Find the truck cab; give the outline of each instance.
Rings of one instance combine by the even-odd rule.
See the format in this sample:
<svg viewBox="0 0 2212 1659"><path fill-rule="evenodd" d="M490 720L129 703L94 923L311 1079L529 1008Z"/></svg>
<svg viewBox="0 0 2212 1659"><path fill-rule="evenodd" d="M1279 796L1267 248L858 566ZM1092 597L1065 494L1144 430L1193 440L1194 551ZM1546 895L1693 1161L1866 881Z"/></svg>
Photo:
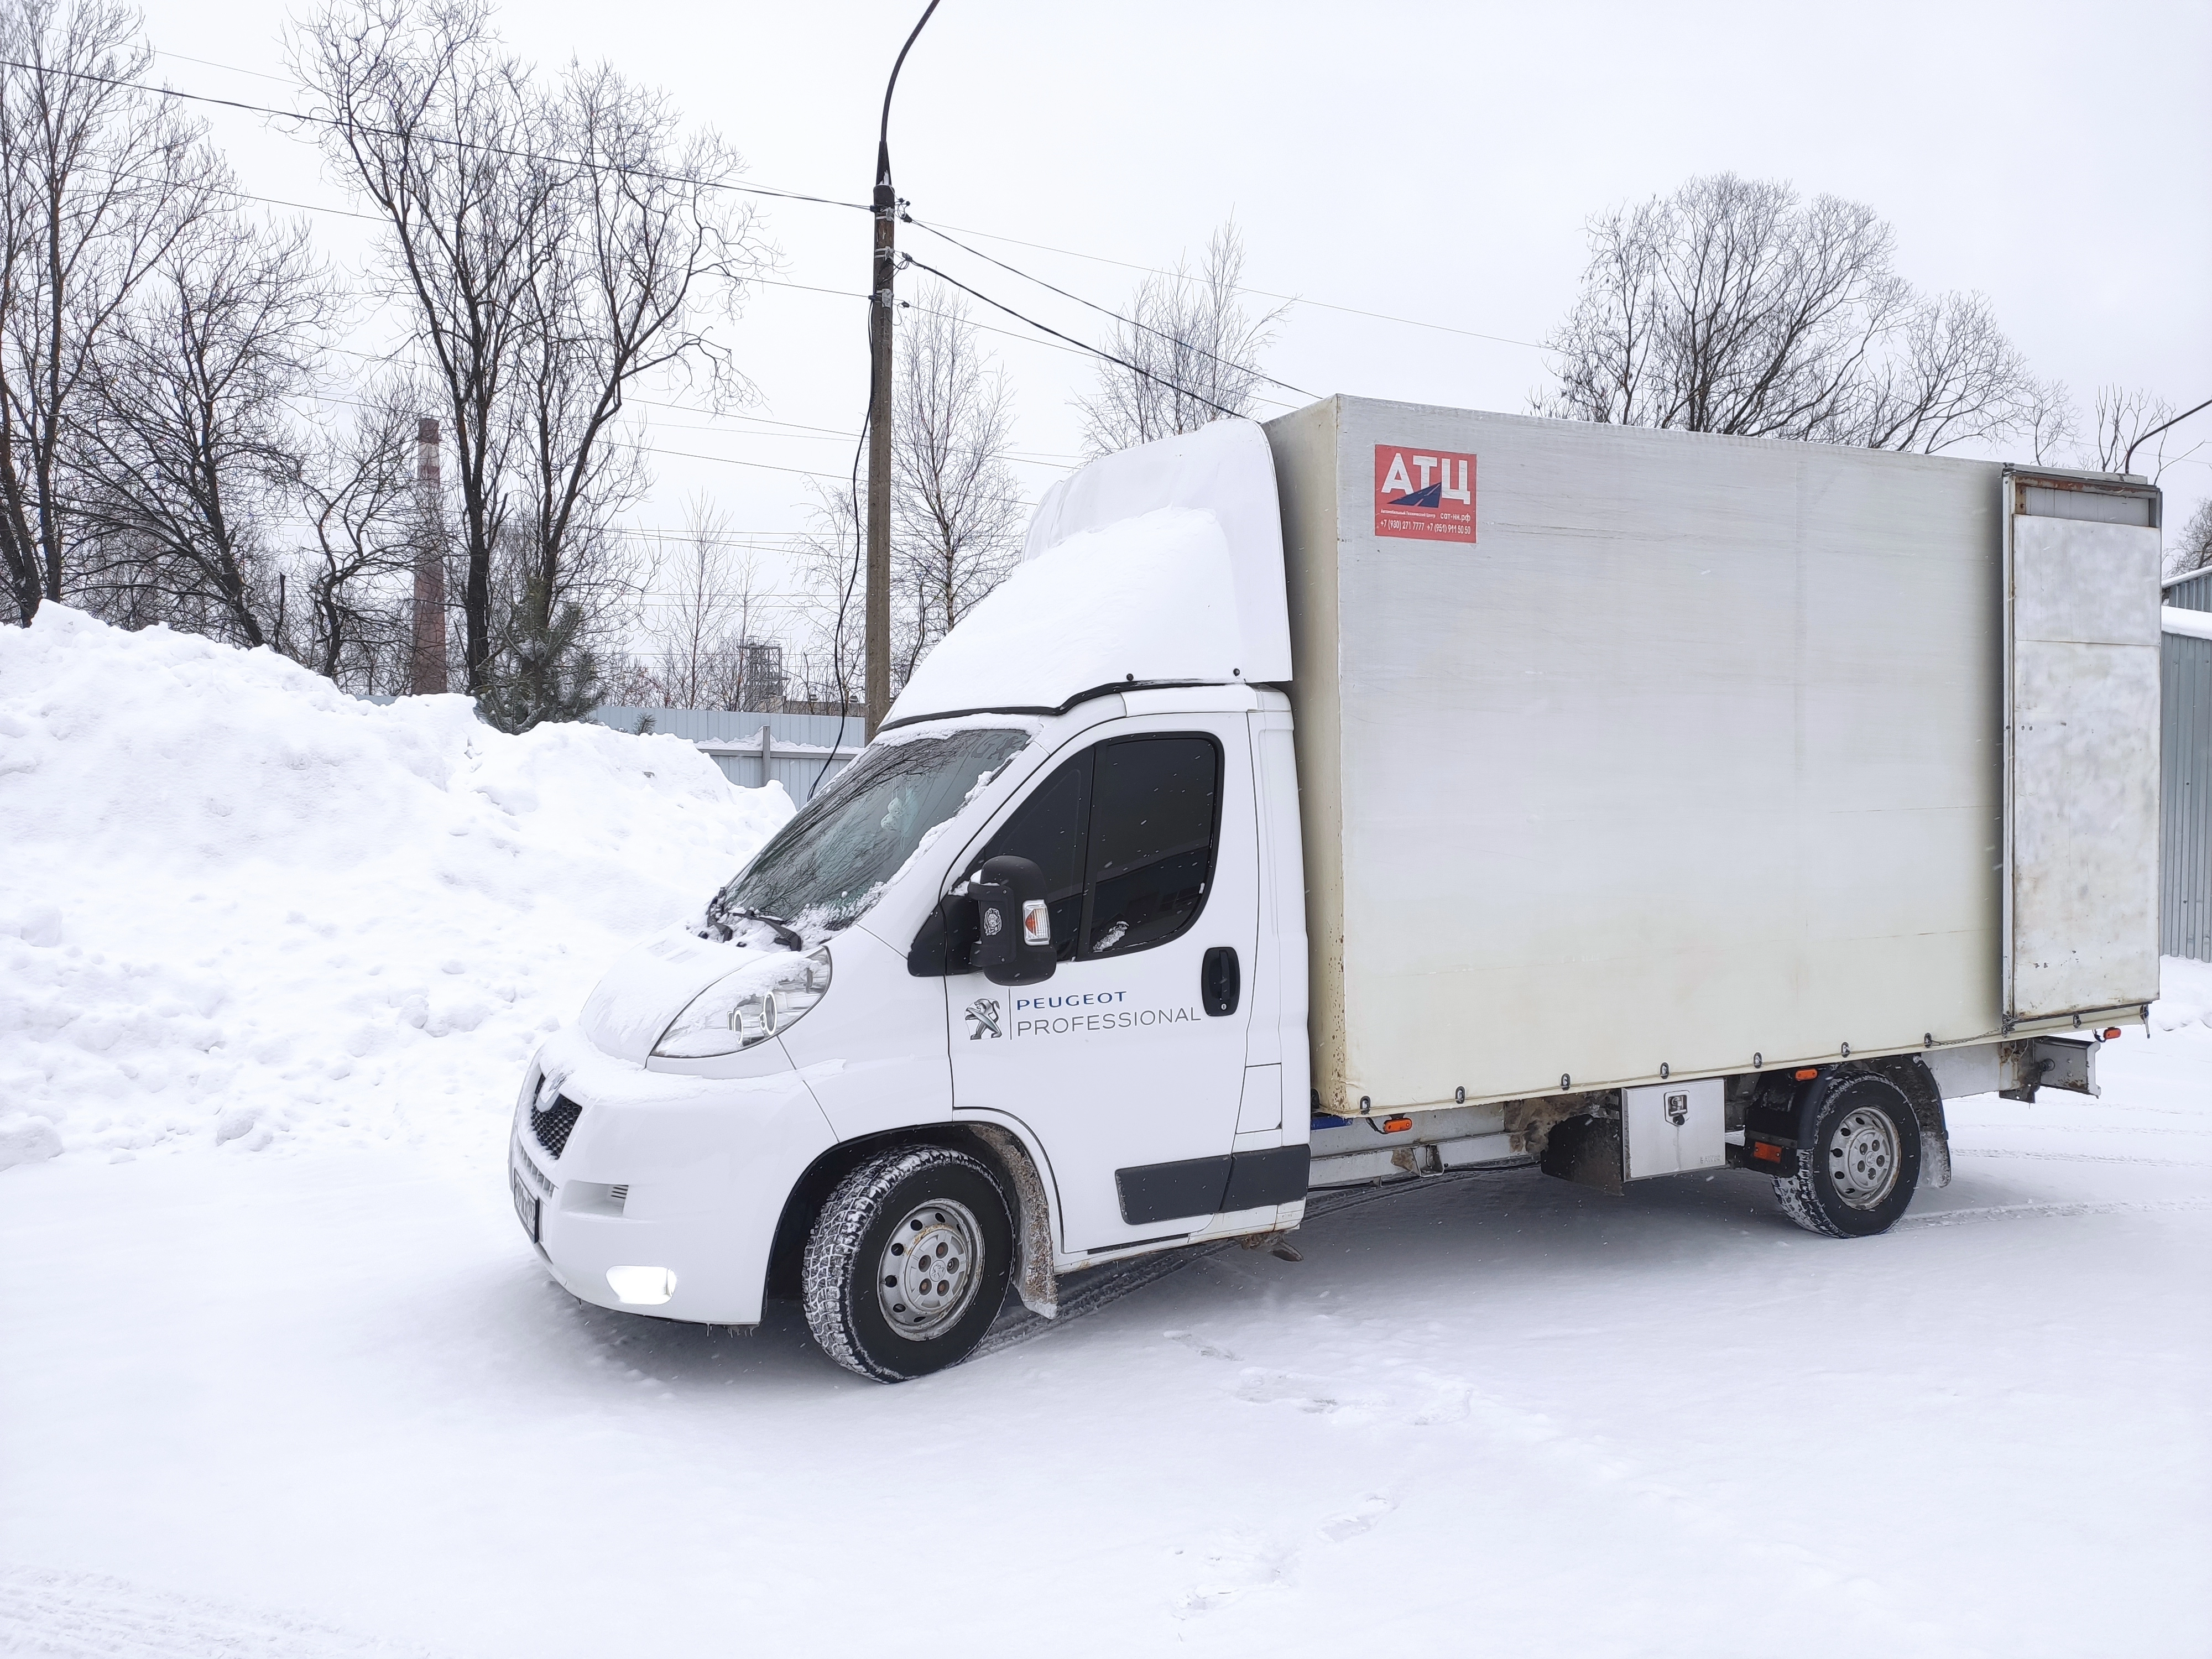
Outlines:
<svg viewBox="0 0 2212 1659"><path fill-rule="evenodd" d="M925 662L862 757L778 833L696 920L641 944L611 969L575 1025L547 1042L526 1076L511 1142L512 1188L526 1227L560 1282L586 1302L710 1323L754 1324L771 1281L803 1296L817 1336L842 1364L884 1380L921 1375L969 1352L1000 1309L1010 1275L1031 1308L1051 1316L1060 1273L1195 1240L1280 1231L1302 1219L1308 1179L1307 945L1287 643L1272 465L1259 429L1241 422L1091 469L1041 515L1024 568ZM1022 892L996 895L1009 868Z"/></svg>

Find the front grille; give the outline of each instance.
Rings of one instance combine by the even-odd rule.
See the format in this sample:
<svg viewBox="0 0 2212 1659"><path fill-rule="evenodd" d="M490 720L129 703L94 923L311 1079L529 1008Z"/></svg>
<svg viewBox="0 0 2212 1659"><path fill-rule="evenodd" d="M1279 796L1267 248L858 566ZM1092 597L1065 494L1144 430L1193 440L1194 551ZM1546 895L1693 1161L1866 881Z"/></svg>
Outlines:
<svg viewBox="0 0 2212 1659"><path fill-rule="evenodd" d="M533 1107L531 1113L531 1127L538 1143L556 1159L559 1158L580 1115L580 1107L564 1096L558 1096L550 1107L542 1109Z"/></svg>

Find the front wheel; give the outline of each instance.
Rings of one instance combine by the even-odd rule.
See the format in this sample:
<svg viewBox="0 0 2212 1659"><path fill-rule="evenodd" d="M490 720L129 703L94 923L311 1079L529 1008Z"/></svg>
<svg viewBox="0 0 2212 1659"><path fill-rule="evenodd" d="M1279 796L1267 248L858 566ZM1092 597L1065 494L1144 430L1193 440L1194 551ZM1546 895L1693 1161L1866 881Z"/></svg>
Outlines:
<svg viewBox="0 0 2212 1659"><path fill-rule="evenodd" d="M1905 1211L1916 1189L1921 1159L1919 1124L1912 1104L1901 1088L1885 1075L1852 1072L1823 1078L1808 1112L1808 1130L1799 1140L1797 1174L1773 1181L1777 1196L1789 1218L1809 1231L1833 1237L1866 1237L1886 1231Z"/></svg>
<svg viewBox="0 0 2212 1659"><path fill-rule="evenodd" d="M841 1181L823 1206L810 1231L804 1259L802 1297L810 1329L831 1359L861 1376L884 1382L907 1381L952 1365L972 1352L991 1325L1005 1296L1011 1266L1012 1231L1006 1200L988 1167L965 1152L941 1146L919 1146L884 1152L865 1161Z"/></svg>

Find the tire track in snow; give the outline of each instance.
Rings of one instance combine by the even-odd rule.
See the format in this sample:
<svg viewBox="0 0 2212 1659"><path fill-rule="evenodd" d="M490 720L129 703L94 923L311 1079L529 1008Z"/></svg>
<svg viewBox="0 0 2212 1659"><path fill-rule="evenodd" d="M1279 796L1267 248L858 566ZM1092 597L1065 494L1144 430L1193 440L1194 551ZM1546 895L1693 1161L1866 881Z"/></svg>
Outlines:
<svg viewBox="0 0 2212 1659"><path fill-rule="evenodd" d="M1048 1321L1036 1316L1014 1298L965 1364L1027 1343L1099 1311L1127 1295L1174 1273L1242 1245L1234 1237L1209 1244L1170 1250L1064 1278L1057 1316ZM1455 1182L1534 1167L1532 1161L1498 1169L1449 1171L1410 1180L1362 1187L1328 1189L1308 1198L1305 1224L1380 1200Z"/></svg>
<svg viewBox="0 0 2212 1659"><path fill-rule="evenodd" d="M1893 1231L1909 1228L1948 1225L1977 1221L2041 1217L2067 1217L2138 1212L2142 1213L2212 1211L2212 1199L2157 1200L2065 1201L1990 1206L1905 1217L1894 1224Z"/></svg>
<svg viewBox="0 0 2212 1659"><path fill-rule="evenodd" d="M0 1569L0 1654L55 1659L439 1659L434 1651L408 1642L351 1632L276 1610L252 1608L142 1586L103 1575L19 1566Z"/></svg>
<svg viewBox="0 0 2212 1659"><path fill-rule="evenodd" d="M2123 1164L2170 1168L2212 1169L2212 1161L2202 1159L2167 1158L2118 1154L2081 1153L2005 1148L1953 1149L1953 1158L2019 1158L2086 1164Z"/></svg>

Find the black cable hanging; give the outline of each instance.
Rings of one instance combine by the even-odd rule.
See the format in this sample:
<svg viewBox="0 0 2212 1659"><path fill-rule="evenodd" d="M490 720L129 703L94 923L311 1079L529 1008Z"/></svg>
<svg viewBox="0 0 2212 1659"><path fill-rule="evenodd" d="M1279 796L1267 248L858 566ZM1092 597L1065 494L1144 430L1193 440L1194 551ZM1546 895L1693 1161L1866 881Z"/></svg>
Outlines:
<svg viewBox="0 0 2212 1659"><path fill-rule="evenodd" d="M1141 330L1227 368L1307 398L1318 398L1318 394L1229 360L1168 332L1133 319L981 252L908 213L902 213L901 219L979 258L1129 326Z"/></svg>
<svg viewBox="0 0 2212 1659"><path fill-rule="evenodd" d="M1231 418L1239 417L1239 411L1224 407L1190 388L1182 386L1138 365L1033 319L909 254L900 254L902 263L926 271L975 298L1036 330L1118 366Z"/></svg>

